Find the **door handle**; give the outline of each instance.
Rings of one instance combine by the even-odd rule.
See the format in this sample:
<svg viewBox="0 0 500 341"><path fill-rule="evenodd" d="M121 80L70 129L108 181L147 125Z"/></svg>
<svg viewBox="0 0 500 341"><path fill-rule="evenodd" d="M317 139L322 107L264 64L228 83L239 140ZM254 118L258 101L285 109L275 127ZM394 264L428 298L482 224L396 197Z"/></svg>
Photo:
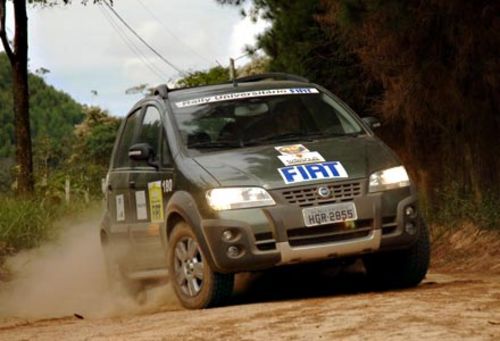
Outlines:
<svg viewBox="0 0 500 341"><path fill-rule="evenodd" d="M134 189L136 184L135 185L135 181L129 181L129 188L130 188Z"/></svg>

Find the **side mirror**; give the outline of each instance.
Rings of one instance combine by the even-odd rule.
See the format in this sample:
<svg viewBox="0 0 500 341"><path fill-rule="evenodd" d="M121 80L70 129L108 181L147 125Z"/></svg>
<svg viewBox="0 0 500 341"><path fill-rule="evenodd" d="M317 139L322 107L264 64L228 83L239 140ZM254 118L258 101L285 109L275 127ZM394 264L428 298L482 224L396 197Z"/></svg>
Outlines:
<svg viewBox="0 0 500 341"><path fill-rule="evenodd" d="M147 143L138 143L131 146L128 153L130 159L134 161L147 161L153 158L154 156L154 151L152 147Z"/></svg>
<svg viewBox="0 0 500 341"><path fill-rule="evenodd" d="M374 130L381 127L381 123L378 118L377 118L373 116L362 117L363 122L369 126L372 130Z"/></svg>
<svg viewBox="0 0 500 341"><path fill-rule="evenodd" d="M148 165L159 169L158 162L154 161L155 153L152 147L147 143L138 143L133 145L129 148L128 155L131 160L136 161L146 161Z"/></svg>

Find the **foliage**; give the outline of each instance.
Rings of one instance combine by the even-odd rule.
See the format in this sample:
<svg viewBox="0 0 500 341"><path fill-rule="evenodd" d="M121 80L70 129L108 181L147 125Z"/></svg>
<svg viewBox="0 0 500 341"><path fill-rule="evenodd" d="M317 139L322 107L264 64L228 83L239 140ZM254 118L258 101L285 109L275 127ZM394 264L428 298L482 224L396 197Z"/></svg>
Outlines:
<svg viewBox="0 0 500 341"><path fill-rule="evenodd" d="M324 30L318 19L324 14L325 8L319 0L301 1L273 0L254 0L250 15L259 16L272 22L272 26L258 37L256 49L261 49L270 57L269 66L269 71L285 72L301 75L315 82L320 83L342 98L347 99L354 109L362 113L370 110L370 106L373 96L378 93L379 87L371 78L367 77L357 58L347 47L341 35Z"/></svg>
<svg viewBox="0 0 500 341"><path fill-rule="evenodd" d="M41 77L34 75L29 75L30 84L31 124L33 142L36 188L38 195L45 197L62 199L64 195L64 187L66 176L70 177L72 194L82 197L87 193L94 196L100 195L100 179L105 176L109 159L120 120L95 107L85 107L73 100L70 96L47 85ZM12 101L10 91L12 85L9 67L5 54L0 54L0 124L0 137L4 143L0 144L0 164L2 171L0 178L0 188L6 193L11 190L12 179L8 170L12 167L14 148Z"/></svg>
<svg viewBox="0 0 500 341"><path fill-rule="evenodd" d="M224 83L229 81L229 70L220 66L218 66L205 70L192 72L187 76L181 79L176 82L176 87L191 87ZM266 72L269 70L270 59L266 57L254 57L250 62L236 69L236 77L242 77L256 74Z"/></svg>
<svg viewBox="0 0 500 341"><path fill-rule="evenodd" d="M28 79L30 86L30 104L31 108L30 123L33 142L34 165L39 177L47 177L49 168L54 168L61 164L68 155L71 144L72 133L75 125L83 120L83 107L68 95L46 84L41 77L30 74ZM5 54L0 53L0 142L0 160L3 166L0 181L0 190L5 191L10 190L12 181L10 168L14 155L14 117L11 91L12 87L12 78L9 64Z"/></svg>
<svg viewBox="0 0 500 341"><path fill-rule="evenodd" d="M75 124L80 123L84 118L83 107L68 95L55 89L51 86L47 85L41 77L29 74L29 81L30 85L31 127L32 136L34 140L41 139L41 140L49 138L51 143L55 143L59 144L63 139L71 134ZM0 140L3 142L0 145L0 158L14 157L14 120L12 108L12 98L11 94L12 84L10 66L4 53L0 53Z"/></svg>
<svg viewBox="0 0 500 341"><path fill-rule="evenodd" d="M73 179L75 187L74 190L87 191L94 196L101 196L101 179L105 177L107 170L110 156L112 152L115 139L121 120L111 116L106 112L97 107L87 107L85 110L85 120L75 128L74 136L76 139L71 155L66 165L65 173Z"/></svg>
<svg viewBox="0 0 500 341"><path fill-rule="evenodd" d="M216 66L205 71L197 71L189 73L189 75L181 79L176 82L176 87L193 87L203 85L217 84L229 81L229 70L226 68L220 66Z"/></svg>
<svg viewBox="0 0 500 341"><path fill-rule="evenodd" d="M481 201L477 201L472 194L464 195L461 190L459 185L455 183L450 185L436 193L437 200L440 202L439 209L432 208L427 205L422 206L426 209L426 214L427 218L438 226L459 227L466 223L471 223L482 228L495 229L500 230L500 210L498 209L500 201L500 195L498 192L490 191L483 193Z"/></svg>
<svg viewBox="0 0 500 341"><path fill-rule="evenodd" d="M236 72L237 77L242 77L268 72L269 68L270 60L268 57L254 57L250 62L237 69Z"/></svg>
<svg viewBox="0 0 500 341"><path fill-rule="evenodd" d="M458 188L456 194L474 201L474 205L483 203L488 192L500 193L500 145L497 140L500 127L500 81L498 47L500 43L497 15L500 9L497 2L485 0L477 1L458 0L446 2L434 0L391 1L363 0L343 0L335 3L324 1L329 7L323 22L325 29L342 33L350 49L359 57L365 71L383 86L383 93L374 107L375 112L384 117L393 127L393 132L389 138L393 146L411 167L416 178L423 188L430 205L446 204L437 192L450 187Z"/></svg>
<svg viewBox="0 0 500 341"><path fill-rule="evenodd" d="M58 214L59 206L49 205L32 200L23 200L5 197L0 197L0 258L6 255L22 249L35 247L43 240L49 237L52 232L51 227L51 223Z"/></svg>
<svg viewBox="0 0 500 341"><path fill-rule="evenodd" d="M39 246L40 244L57 236L59 229L56 222L64 217L72 217L92 205L90 205L80 200L74 200L69 204L64 204L48 198L41 200L16 198L5 196L0 196L0 269L2 264L2 258L22 250Z"/></svg>
<svg viewBox="0 0 500 341"><path fill-rule="evenodd" d="M4 50L10 65L12 73L12 106L14 113L15 136L16 184L16 193L21 196L32 196L34 191L33 153L32 146L32 136L30 117L30 104L28 58L28 27L27 4L35 5L39 5L43 7L48 7L60 4L68 4L72 2L71 0L39 0L17 1L12 2L12 16L15 23L14 32L10 38L6 26L8 13L7 0L0 0L0 41ZM81 3L87 4L90 0L81 0ZM95 4L101 2L101 0L91 0ZM113 0L109 0L109 3L113 4ZM103 3L109 6L108 2Z"/></svg>

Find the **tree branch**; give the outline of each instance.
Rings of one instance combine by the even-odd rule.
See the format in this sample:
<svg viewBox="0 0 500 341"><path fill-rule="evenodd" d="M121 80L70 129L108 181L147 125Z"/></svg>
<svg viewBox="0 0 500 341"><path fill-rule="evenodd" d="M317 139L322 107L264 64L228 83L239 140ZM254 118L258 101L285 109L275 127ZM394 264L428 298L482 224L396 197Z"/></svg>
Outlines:
<svg viewBox="0 0 500 341"><path fill-rule="evenodd" d="M8 57L11 62L14 60L15 56L10 45L7 35L6 28L6 0L0 0L0 39L4 48L5 51Z"/></svg>

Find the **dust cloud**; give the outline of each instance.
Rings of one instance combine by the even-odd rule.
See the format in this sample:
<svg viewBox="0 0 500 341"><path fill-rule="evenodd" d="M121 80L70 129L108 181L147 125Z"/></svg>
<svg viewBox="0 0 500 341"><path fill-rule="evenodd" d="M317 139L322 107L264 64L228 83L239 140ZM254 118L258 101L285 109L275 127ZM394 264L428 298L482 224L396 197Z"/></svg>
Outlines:
<svg viewBox="0 0 500 341"><path fill-rule="evenodd" d="M97 211L78 218L77 222L61 221L62 232L58 239L35 249L19 253L7 260L6 265L12 276L11 280L0 284L0 318L24 318L29 319L62 317L76 314L85 318L99 318L180 309L170 286L157 286L147 290L145 302L140 303L126 293L125 289L115 285L110 285L107 278L98 232L99 212Z"/></svg>

